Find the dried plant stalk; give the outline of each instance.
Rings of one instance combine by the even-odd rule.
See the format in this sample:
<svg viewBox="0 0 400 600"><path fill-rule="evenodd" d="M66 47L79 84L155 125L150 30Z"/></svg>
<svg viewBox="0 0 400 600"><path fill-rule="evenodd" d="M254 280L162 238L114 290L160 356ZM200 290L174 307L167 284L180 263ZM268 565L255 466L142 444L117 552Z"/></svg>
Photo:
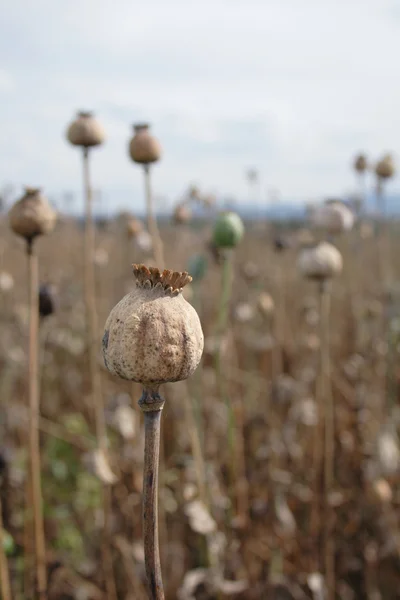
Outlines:
<svg viewBox="0 0 400 600"><path fill-rule="evenodd" d="M105 452L107 451L107 438L100 369L98 365L97 356L98 347L97 343L98 325L98 320L95 293L94 252L95 242L95 234L92 210L92 190L90 182L89 163L89 148L83 147L83 179L85 195L84 275L84 283L87 329L91 394L91 400L95 421L96 437L98 448ZM108 547L110 535L109 529L111 505L109 498L110 490L103 489L104 530L103 535L102 552L103 566L107 593L107 597L111 600L117 600L116 589L112 565L112 557Z"/></svg>
<svg viewBox="0 0 400 600"><path fill-rule="evenodd" d="M29 275L29 389L29 408L30 414L29 431L30 474L32 486L32 498L35 539L36 569L37 578L38 596L40 600L46 600L47 594L46 555L43 516L43 504L41 484L41 472L39 427L38 350L39 309L38 302L38 261L31 238L27 242L27 251Z"/></svg>
<svg viewBox="0 0 400 600"><path fill-rule="evenodd" d="M101 377L97 362L97 354L98 348L97 344L98 322L97 311L95 297L95 280L93 256L94 254L95 236L92 209L92 191L90 183L89 164L89 149L85 147L83 150L83 176L85 195L85 210L84 261L84 284L87 326L87 335L89 355L89 361L91 392L91 400L95 418L96 434L97 442L100 448L104 450L106 447L106 430L102 390Z"/></svg>
<svg viewBox="0 0 400 600"><path fill-rule="evenodd" d="M330 341L329 330L330 298L331 294L329 281L321 282L320 293L321 347L321 380L322 384L320 390L324 408L325 433L324 480L324 508L325 506L323 541L323 547L327 596L327 600L334 600L335 594L335 547L332 532L333 511L329 501L334 483L334 427L335 419L330 377Z"/></svg>
<svg viewBox="0 0 400 600"><path fill-rule="evenodd" d="M199 497L206 506L209 504L208 499L205 464L201 444L199 432L194 412L195 409L193 400L188 401L184 403L185 413L185 417L189 433L195 468L197 484L199 492Z"/></svg>
<svg viewBox="0 0 400 600"><path fill-rule="evenodd" d="M144 413L145 440L144 457L143 490L143 529L146 575L150 600L164 600L164 595L160 562L158 532L158 480L160 445L161 415L164 402L157 390L144 389L139 404Z"/></svg>
<svg viewBox="0 0 400 600"><path fill-rule="evenodd" d="M3 527L2 509L1 496L0 499L0 584L1 596L2 600L12 600L10 583L8 563L6 554L4 549L3 542L3 534L4 536Z"/></svg>
<svg viewBox="0 0 400 600"><path fill-rule="evenodd" d="M160 272L158 268L134 265L136 287L112 309L106 322L102 343L105 366L112 373L124 379L141 383L144 389L138 404L144 413L145 435L143 487L143 524L146 573L150 599L164 600L160 562L158 532L158 476L160 453L160 431L161 413L165 400L158 394L159 386L163 383L185 380L194 372L200 361L204 344L204 337L199 318L195 310L182 296L182 288L193 279L185 272L174 272L167 269Z"/></svg>
<svg viewBox="0 0 400 600"><path fill-rule="evenodd" d="M118 600L115 578L114 580L113 560L111 546L112 539L111 532L112 497L112 488L108 485L104 485L102 490L103 494L104 526L104 533L102 541L102 555L104 572L107 594L107 598L111 600Z"/></svg>
<svg viewBox="0 0 400 600"><path fill-rule="evenodd" d="M323 556L328 600L333 600L335 591L334 568L334 559L335 549L332 534L332 509L329 503L329 498L334 482L334 407L331 389L330 366L329 316L330 310L330 280L323 279L319 283L320 317L320 364L318 381L317 396L318 421L315 429L313 445L313 500L310 524L311 533L314 544L314 562L313 569L320 570L318 541L321 532L322 518L321 489L323 468L324 504L323 536L322 540L323 548Z"/></svg>
<svg viewBox="0 0 400 600"><path fill-rule="evenodd" d="M378 249L379 271L380 282L383 287L387 284L390 276L390 270L387 228L386 219L386 201L383 184L382 180L378 180L377 187L377 204L379 213L378 220L379 218L377 237Z"/></svg>
<svg viewBox="0 0 400 600"><path fill-rule="evenodd" d="M151 188L150 167L149 163L144 165L145 188L147 217L147 227L152 239L155 261L160 269L165 266L163 246L162 240L159 231L156 218L154 214L152 190Z"/></svg>
<svg viewBox="0 0 400 600"><path fill-rule="evenodd" d="M236 452L235 456L236 466L236 486L237 508L238 521L241 527L246 527L248 523L249 507L249 485L246 472L245 443L245 403L241 397L234 404L233 408L235 419L236 429L235 448Z"/></svg>
<svg viewBox="0 0 400 600"><path fill-rule="evenodd" d="M377 188L377 204L379 213L378 217L379 221L377 235L377 253L379 262L378 267L379 271L378 278L381 287L382 299L382 310L379 323L381 340L385 340L387 331L388 322L388 301L386 293L386 288L391 282L391 269L390 256L389 233L386 218L386 201L383 181L378 177ZM375 417L378 426L383 422L386 408L387 392L387 361L385 356L381 354L379 361L378 370L380 374L380 384L382 400L378 406Z"/></svg>
<svg viewBox="0 0 400 600"><path fill-rule="evenodd" d="M273 374L274 378L282 374L284 365L283 364L285 341L285 290L284 271L280 259L280 255L276 259L278 263L276 269L276 278L277 298L276 309L274 317L274 328L275 346L273 352Z"/></svg>

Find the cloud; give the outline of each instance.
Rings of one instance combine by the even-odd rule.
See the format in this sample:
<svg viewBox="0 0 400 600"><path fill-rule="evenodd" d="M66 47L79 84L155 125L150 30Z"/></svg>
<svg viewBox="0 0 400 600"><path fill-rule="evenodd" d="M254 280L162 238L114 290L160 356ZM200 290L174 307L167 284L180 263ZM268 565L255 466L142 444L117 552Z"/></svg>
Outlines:
<svg viewBox="0 0 400 600"><path fill-rule="evenodd" d="M191 179L231 196L246 197L245 169L253 164L261 171L263 187L277 186L284 196L302 198L323 193L336 194L354 185L354 176L349 167L352 155L363 148L374 157L387 150L395 149L400 137L398 114L400 89L396 81L399 42L397 18L393 18L394 3L386 0L350 0L346 2L307 0L218 0L210 2L147 0L149 2L72 0L67 4L39 0L29 10L24 0L5 0L0 27L0 55L8 59L0 65L0 103L3 135L0 144L3 172L15 182L40 183L56 191L78 187L80 174L78 156L64 141L65 126L77 109L93 108L105 124L108 134L107 144L94 155L93 172L96 181L117 203L120 189L142 198L141 172L128 162L127 147L133 121L147 119L164 146L164 158L154 173L157 190L175 197Z"/></svg>
<svg viewBox="0 0 400 600"><path fill-rule="evenodd" d="M10 73L4 69L0 69L0 94L2 95L6 95L14 90L14 82L12 77Z"/></svg>

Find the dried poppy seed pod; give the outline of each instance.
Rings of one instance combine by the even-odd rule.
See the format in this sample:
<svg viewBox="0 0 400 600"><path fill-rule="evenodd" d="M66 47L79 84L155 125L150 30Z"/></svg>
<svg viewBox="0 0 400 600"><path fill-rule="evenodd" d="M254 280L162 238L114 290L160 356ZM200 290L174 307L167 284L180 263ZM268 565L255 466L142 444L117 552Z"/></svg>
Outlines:
<svg viewBox="0 0 400 600"><path fill-rule="evenodd" d="M321 242L315 246L310 248L304 248L300 253L297 264L301 274L310 279L322 280L329 279L341 272L343 264L342 256L337 248L328 242Z"/></svg>
<svg viewBox="0 0 400 600"><path fill-rule="evenodd" d="M342 202L335 200L326 202L324 205L315 209L311 216L312 223L317 228L325 229L330 234L337 235L345 231L351 230L354 224L355 218L351 210Z"/></svg>
<svg viewBox="0 0 400 600"><path fill-rule="evenodd" d="M79 146L86 148L97 146L102 144L105 139L105 133L102 126L97 119L94 118L92 112L79 112L76 119L70 124L67 130L67 139L72 145Z"/></svg>
<svg viewBox="0 0 400 600"><path fill-rule="evenodd" d="M242 274L246 281L250 283L255 281L259 278L260 274L260 270L257 264L252 261L248 261L241 267Z"/></svg>
<svg viewBox="0 0 400 600"><path fill-rule="evenodd" d="M53 314L55 311L55 290L53 285L46 283L42 283L39 288L39 297L38 301L39 305L39 314L42 319Z"/></svg>
<svg viewBox="0 0 400 600"><path fill-rule="evenodd" d="M126 224L126 230L128 238L134 238L143 231L144 227L142 222L134 217L130 218L129 218Z"/></svg>
<svg viewBox="0 0 400 600"><path fill-rule="evenodd" d="M240 216L233 212L227 212L220 215L215 223L213 233L213 242L217 248L232 248L236 247L243 237L244 231L244 226Z"/></svg>
<svg viewBox="0 0 400 600"><path fill-rule="evenodd" d="M368 163L366 155L362 153L360 153L355 157L353 165L355 170L356 171L361 174L365 172L368 168Z"/></svg>
<svg viewBox="0 0 400 600"><path fill-rule="evenodd" d="M197 201L201 201L202 197L199 187L193 184L189 186L189 188L187 194L189 200Z"/></svg>
<svg viewBox="0 0 400 600"><path fill-rule="evenodd" d="M154 389L163 383L184 380L192 374L198 365L203 351L204 339L199 318L195 310L182 296L182 288L192 280L186 272L180 273L167 270L161 272L155 268L148 268L143 265L134 265L134 273L136 280L136 288L119 302L111 312L106 322L103 340L103 352L105 364L108 370L121 378L142 383L145 388Z"/></svg>
<svg viewBox="0 0 400 600"><path fill-rule="evenodd" d="M137 163L146 165L158 161L161 156L161 146L157 139L149 133L149 124L134 124L134 135L131 140L129 146L129 153L132 160Z"/></svg>
<svg viewBox="0 0 400 600"><path fill-rule="evenodd" d="M392 178L395 174L395 167L394 163L393 158L390 154L386 154L375 166L375 172L379 179L387 179Z"/></svg>
<svg viewBox="0 0 400 600"><path fill-rule="evenodd" d="M274 312L275 306L274 300L270 294L266 292L261 292L258 298L257 302L257 306L262 316L267 318L271 317Z"/></svg>
<svg viewBox="0 0 400 600"><path fill-rule="evenodd" d="M216 203L216 196L213 194L207 194L201 198L201 202L206 209L210 209L214 207Z"/></svg>
<svg viewBox="0 0 400 600"><path fill-rule="evenodd" d="M192 213L190 209L186 204L182 203L176 206L174 210L173 217L174 222L178 224L183 224L187 223L191 220L192 216Z"/></svg>
<svg viewBox="0 0 400 600"><path fill-rule="evenodd" d="M56 213L38 188L25 187L25 193L21 199L16 202L9 211L9 217L10 225L13 231L27 240L32 241L36 236L45 234L51 231L54 227L56 219Z"/></svg>

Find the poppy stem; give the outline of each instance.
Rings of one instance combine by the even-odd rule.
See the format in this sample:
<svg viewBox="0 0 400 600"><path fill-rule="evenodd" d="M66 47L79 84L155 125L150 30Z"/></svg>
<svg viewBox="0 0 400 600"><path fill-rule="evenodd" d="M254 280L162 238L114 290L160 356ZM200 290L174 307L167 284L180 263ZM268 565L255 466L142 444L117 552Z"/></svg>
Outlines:
<svg viewBox="0 0 400 600"><path fill-rule="evenodd" d="M146 164L144 167L145 191L146 200L147 222L148 231L152 239L154 257L157 266L161 271L165 266L163 244L158 227L156 218L154 214L153 197L151 186L150 165Z"/></svg>
<svg viewBox="0 0 400 600"><path fill-rule="evenodd" d="M159 549L158 520L158 479L160 447L161 415L165 400L158 394L158 390L144 388L142 396L139 401L139 405L144 414L145 439L143 485L143 521L145 565L149 596L150 600L165 600L163 588Z"/></svg>
<svg viewBox="0 0 400 600"><path fill-rule="evenodd" d="M84 243L84 282L85 304L87 324L87 338L89 361L91 392L91 398L95 421L96 440L99 448L105 450L107 446L107 438L103 404L103 400L101 376L97 362L97 350L98 322L95 292L94 251L95 247L95 231L93 219L92 205L93 195L90 181L89 160L89 148L83 148L83 181L85 197L85 220Z"/></svg>
<svg viewBox="0 0 400 600"><path fill-rule="evenodd" d="M32 495L36 565L38 596L40 600L46 600L47 592L46 554L43 515L43 501L41 485L41 472L39 426L39 398L38 375L38 338L39 318L38 293L39 289L38 280L38 259L34 249L33 241L31 237L27 241L26 251L28 260L29 278L29 376L29 438L30 472L32 487Z"/></svg>
<svg viewBox="0 0 400 600"><path fill-rule="evenodd" d="M96 439L98 449L107 454L107 434L104 410L104 405L101 376L99 368L97 355L98 349L98 319L96 301L96 292L94 262L95 240L95 227L93 217L93 195L90 177L89 160L89 149L85 147L83 151L83 183L85 198L84 261L84 285L88 352L89 356L89 363L91 402L94 415ZM104 526L102 544L102 558L103 568L108 600L117 600L116 582L114 577L112 557L109 545L111 535L110 531L111 511L111 490L105 489L107 487L104 483L103 493Z"/></svg>

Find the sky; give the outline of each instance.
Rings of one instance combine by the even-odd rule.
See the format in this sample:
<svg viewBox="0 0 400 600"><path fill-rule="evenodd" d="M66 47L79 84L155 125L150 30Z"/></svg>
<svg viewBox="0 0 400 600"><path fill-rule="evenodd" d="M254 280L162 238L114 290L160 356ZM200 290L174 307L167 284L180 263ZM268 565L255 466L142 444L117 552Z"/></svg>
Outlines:
<svg viewBox="0 0 400 600"><path fill-rule="evenodd" d="M400 0L147 0L141 3L134 0L2 0L0 27L0 184L13 183L18 194L24 185L39 185L53 198L74 191L80 204L81 168L79 151L67 144L64 131L78 110L93 110L106 129L107 142L92 152L91 171L94 188L102 191L102 203L110 209L143 208L143 181L141 169L129 161L127 149L134 121L148 121L163 147L163 157L153 170L153 188L160 204L173 204L193 182L203 190L242 201L250 199L245 171L252 166L261 174L256 200L262 204L272 199L271 190L279 190L279 198L302 201L351 192L357 184L351 165L353 155L364 150L373 161L389 150L400 160L400 86L398 61L400 54ZM400 183L393 180L389 189L398 192Z"/></svg>

